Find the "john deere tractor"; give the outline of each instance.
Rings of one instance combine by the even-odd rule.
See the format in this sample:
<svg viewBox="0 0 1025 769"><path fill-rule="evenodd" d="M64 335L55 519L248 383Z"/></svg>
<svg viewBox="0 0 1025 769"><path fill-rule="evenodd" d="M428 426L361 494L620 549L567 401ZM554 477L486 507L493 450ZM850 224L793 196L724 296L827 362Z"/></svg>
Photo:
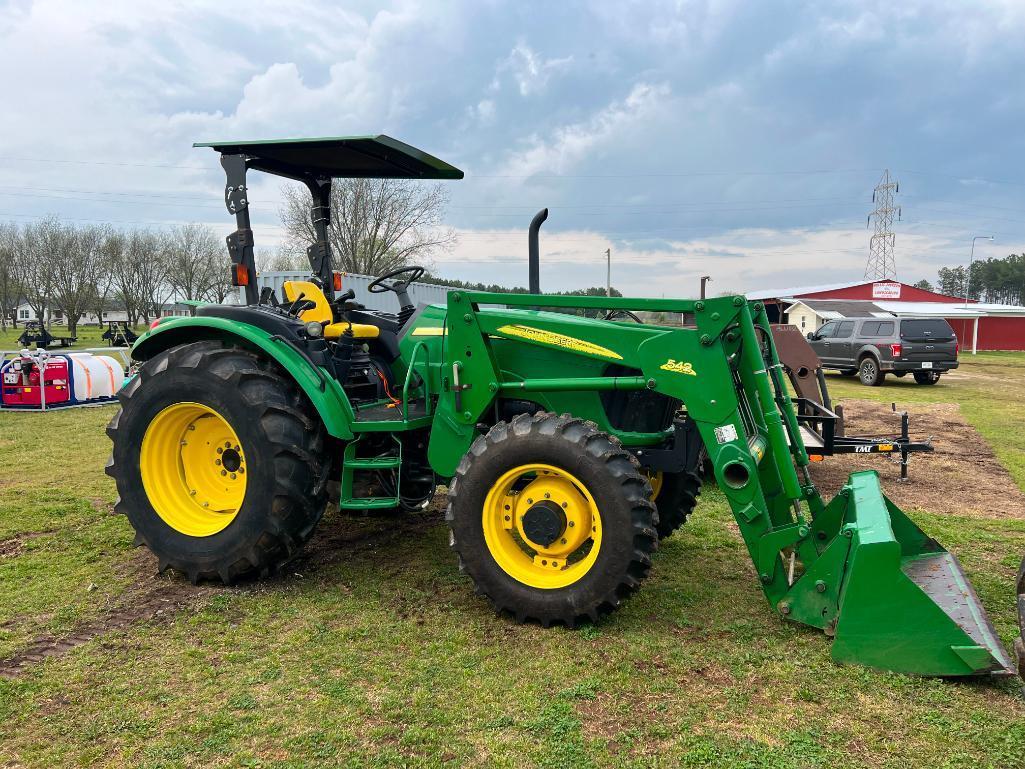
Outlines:
<svg viewBox="0 0 1025 769"><path fill-rule="evenodd" d="M874 471L854 473L835 499L825 503L811 481L797 406L786 390L764 308L738 295L700 300L546 296L538 291L536 241L542 215L532 225L531 290L527 296L452 290L445 304L414 306L409 287L424 271L410 266L376 278L368 290L397 296L398 312L367 309L333 269L328 235L332 178L460 179L461 170L386 136L305 140L212 143L226 172L225 203L238 228L227 240L233 280L247 300L241 306L203 304L192 317L163 319L133 345L140 372L120 393L121 409L107 428L114 445L110 468L121 497L117 505L161 563L197 580L232 580L268 574L294 558L313 533L328 504L328 485L339 484L341 510L399 513L424 507L441 483L448 487L447 521L460 567L497 609L521 621L574 626L613 611L642 584L659 541L687 520L700 492L702 458L730 504L770 608L783 618L824 630L836 660L926 675L1011 674L1013 665L955 557L929 537L883 495ZM312 194L311 278L286 283L280 296L257 282L249 214L249 171L260 171L303 182ZM644 311L683 318L680 327L639 322ZM802 419L826 423L830 415L801 408Z"/></svg>

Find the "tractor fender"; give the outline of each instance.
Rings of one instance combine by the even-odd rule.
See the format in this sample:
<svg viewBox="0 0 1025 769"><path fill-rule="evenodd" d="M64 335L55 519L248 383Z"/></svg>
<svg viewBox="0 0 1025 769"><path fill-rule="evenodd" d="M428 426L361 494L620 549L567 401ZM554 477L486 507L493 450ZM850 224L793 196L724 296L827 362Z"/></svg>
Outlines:
<svg viewBox="0 0 1025 769"><path fill-rule="evenodd" d="M353 411L347 397L338 382L310 360L299 348L287 340L250 324L216 317L195 316L164 320L141 336L132 349L133 360L145 361L162 351L178 345L196 341L215 339L236 345L265 355L276 363L303 391L319 415L330 435L343 440L352 440Z"/></svg>

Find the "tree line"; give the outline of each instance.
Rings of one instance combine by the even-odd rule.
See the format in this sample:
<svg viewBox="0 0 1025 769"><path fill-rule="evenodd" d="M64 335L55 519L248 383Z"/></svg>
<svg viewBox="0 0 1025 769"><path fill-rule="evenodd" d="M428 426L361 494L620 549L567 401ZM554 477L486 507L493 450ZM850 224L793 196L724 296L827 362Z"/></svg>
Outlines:
<svg viewBox="0 0 1025 769"><path fill-rule="evenodd" d="M967 295L969 299L989 303L1016 305L1025 305L1025 254L1011 254L1003 258L990 258L977 260L972 263L970 272L965 266L944 267L939 270L935 290L950 296L963 297ZM927 290L934 290L933 284L923 279L914 285Z"/></svg>
<svg viewBox="0 0 1025 769"><path fill-rule="evenodd" d="M170 301L195 300L223 302L231 290L223 243L210 227L199 224L187 224L160 231L141 229L122 230L105 224L80 226L52 217L26 224L0 222L0 328L18 324L16 305L25 301L38 319L50 318L59 311L73 336L81 319L89 313L101 318L115 306L126 313L129 324L145 323L159 316L163 305Z"/></svg>

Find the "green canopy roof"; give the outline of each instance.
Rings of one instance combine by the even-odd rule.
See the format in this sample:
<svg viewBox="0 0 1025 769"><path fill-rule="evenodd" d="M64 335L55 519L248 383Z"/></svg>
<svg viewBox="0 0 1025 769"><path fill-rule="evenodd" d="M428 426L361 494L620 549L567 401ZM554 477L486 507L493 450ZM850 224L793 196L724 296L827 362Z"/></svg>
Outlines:
<svg viewBox="0 0 1025 769"><path fill-rule="evenodd" d="M193 147L210 147L223 154L241 154L246 156L248 167L275 174L295 178L311 176L381 178L434 179L461 179L464 175L462 171L427 153L385 135L368 136L195 143Z"/></svg>

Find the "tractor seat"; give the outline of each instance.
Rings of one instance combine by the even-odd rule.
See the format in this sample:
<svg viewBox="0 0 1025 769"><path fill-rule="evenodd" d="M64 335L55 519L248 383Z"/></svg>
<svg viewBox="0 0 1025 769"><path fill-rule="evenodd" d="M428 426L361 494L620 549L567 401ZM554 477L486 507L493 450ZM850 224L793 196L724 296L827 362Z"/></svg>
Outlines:
<svg viewBox="0 0 1025 769"><path fill-rule="evenodd" d="M294 302L301 294L305 300L314 301L317 305L298 314L301 321L308 322L313 321L324 323L324 338L329 339L337 339L351 328L353 337L363 339L373 339L379 336L380 330L376 325L342 322L333 322L333 312L322 289L310 281L284 281L283 288L286 302Z"/></svg>

